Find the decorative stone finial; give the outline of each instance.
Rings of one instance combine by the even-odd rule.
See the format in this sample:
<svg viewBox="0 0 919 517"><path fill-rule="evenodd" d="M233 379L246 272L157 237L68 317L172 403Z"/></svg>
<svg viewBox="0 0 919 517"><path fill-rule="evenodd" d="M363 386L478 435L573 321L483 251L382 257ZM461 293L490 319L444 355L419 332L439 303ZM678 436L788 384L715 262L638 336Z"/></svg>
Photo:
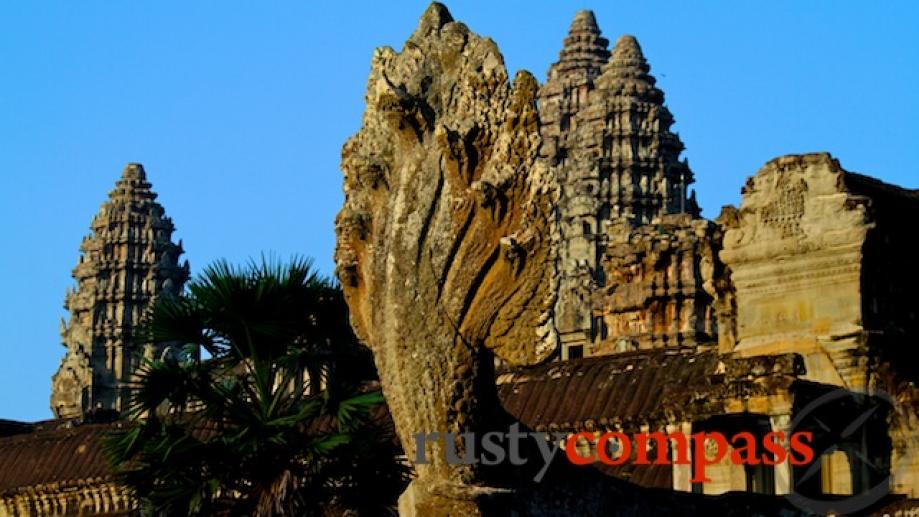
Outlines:
<svg viewBox="0 0 919 517"><path fill-rule="evenodd" d="M593 11L589 10L579 10L576 14L572 22L569 32L569 34L575 34L583 32L588 32L599 35L600 31Z"/></svg>
<svg viewBox="0 0 919 517"><path fill-rule="evenodd" d="M144 168L142 164L133 162L127 164L123 172L122 177L125 179L132 179L145 180L146 176Z"/></svg>

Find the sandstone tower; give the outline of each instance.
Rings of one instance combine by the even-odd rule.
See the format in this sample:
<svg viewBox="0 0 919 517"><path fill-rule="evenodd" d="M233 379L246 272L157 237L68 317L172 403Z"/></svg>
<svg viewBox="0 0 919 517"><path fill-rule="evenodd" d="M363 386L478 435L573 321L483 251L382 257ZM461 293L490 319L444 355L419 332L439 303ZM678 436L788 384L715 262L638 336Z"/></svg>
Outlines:
<svg viewBox="0 0 919 517"><path fill-rule="evenodd" d="M600 330L591 315L591 295L606 283L602 259L610 242L639 226L660 223L664 215L683 213L697 219L699 211L693 197L687 195L687 186L693 182L693 175L686 161L679 158L684 147L678 136L669 130L675 119L664 104L664 95L649 72L650 68L635 38L627 35L619 38L611 54L591 11L580 11L575 17L557 62L550 67L548 80L540 89L541 134L544 140L542 154L555 170L561 196L559 207L562 239L560 296L557 308L557 321L565 357L570 346L581 347L592 341Z"/></svg>
<svg viewBox="0 0 919 517"><path fill-rule="evenodd" d="M155 353L147 346L135 341L136 331L145 311L159 295L178 295L189 275L188 261L180 266L178 260L183 247L170 241L175 227L156 198L141 164L129 164L90 225L93 232L82 240L80 259L72 274L77 283L77 290L68 289L64 306L70 312L70 320L61 324L62 341L67 350L52 384L51 407L58 418L79 417L91 409L123 410L126 402L124 383L129 381L142 356Z"/></svg>

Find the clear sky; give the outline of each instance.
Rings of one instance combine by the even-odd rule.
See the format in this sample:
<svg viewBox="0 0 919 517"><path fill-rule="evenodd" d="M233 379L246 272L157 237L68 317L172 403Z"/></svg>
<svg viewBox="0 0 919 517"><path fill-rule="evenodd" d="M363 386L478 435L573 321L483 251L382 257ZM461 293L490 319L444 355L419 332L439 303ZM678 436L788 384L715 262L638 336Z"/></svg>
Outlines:
<svg viewBox="0 0 919 517"><path fill-rule="evenodd" d="M358 128L372 49L382 44L400 48L428 2L178 2L49 1L0 3L0 279L0 418L31 420L49 418L50 379L64 353L58 332L64 294L87 227L127 162L141 161L184 243L193 272L221 256L238 262L265 252L314 256L321 271L332 273L333 218L341 202L340 146ZM605 35L613 41L624 32L636 35L664 92L697 179L698 196L705 216L715 217L723 204L737 204L743 181L769 159L782 154L830 150L844 167L912 188L919 187L916 147L919 140L919 2L764 1L756 2L544 2L491 0L447 3L456 18L497 41L511 71L526 68L543 80L577 9L592 8Z"/></svg>

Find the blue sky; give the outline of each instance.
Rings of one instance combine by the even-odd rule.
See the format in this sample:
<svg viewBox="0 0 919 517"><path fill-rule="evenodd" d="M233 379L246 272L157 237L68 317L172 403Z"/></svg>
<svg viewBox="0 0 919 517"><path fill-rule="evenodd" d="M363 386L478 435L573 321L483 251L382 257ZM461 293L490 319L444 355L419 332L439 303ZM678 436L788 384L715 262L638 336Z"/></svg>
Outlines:
<svg viewBox="0 0 919 517"><path fill-rule="evenodd" d="M240 262L265 252L314 256L321 271L332 273L333 218L341 202L340 144L358 129L372 48L385 44L399 49L428 2L154 2L42 2L5 2L0 5L0 222L4 244L0 257L3 291L0 295L0 418L31 420L49 418L50 379L64 352L57 332L64 294L90 221L127 162L142 162L185 247L194 272L218 257ZM915 150L919 135L919 2L609 2L449 1L453 16L498 42L510 70L526 68L543 80L577 9L592 8L607 38L630 32L638 38L664 91L698 180L696 186L705 217L715 217L723 204L737 203L744 180L771 158L788 152L831 151L844 167L912 188L919 187Z"/></svg>

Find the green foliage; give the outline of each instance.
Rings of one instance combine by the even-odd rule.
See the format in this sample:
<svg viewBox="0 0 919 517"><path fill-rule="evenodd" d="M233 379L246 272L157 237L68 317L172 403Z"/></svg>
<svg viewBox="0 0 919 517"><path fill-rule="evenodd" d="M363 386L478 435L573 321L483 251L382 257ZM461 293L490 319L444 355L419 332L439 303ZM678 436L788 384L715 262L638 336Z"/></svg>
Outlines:
<svg viewBox="0 0 919 517"><path fill-rule="evenodd" d="M366 515L388 514L406 480L407 468L397 459L398 449L371 417L374 411L381 415L382 394L360 386L373 374L368 352L358 345L350 329L342 293L333 283L316 275L308 261L298 260L286 265L264 261L239 269L219 261L190 283L185 296L160 300L154 308L144 336L162 353L143 362L131 391L130 424L107 439L106 448L123 482L136 492L146 513L160 515L321 515L349 510Z"/></svg>

